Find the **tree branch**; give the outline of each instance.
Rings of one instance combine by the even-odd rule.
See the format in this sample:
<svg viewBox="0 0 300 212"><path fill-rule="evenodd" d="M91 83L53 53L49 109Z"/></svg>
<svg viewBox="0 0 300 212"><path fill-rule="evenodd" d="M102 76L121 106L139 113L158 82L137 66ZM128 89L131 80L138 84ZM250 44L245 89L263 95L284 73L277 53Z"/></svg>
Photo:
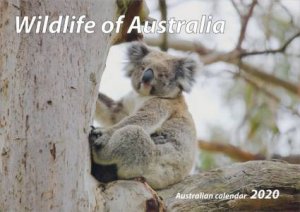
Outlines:
<svg viewBox="0 0 300 212"><path fill-rule="evenodd" d="M276 95L272 93L268 90L262 85L259 85L258 83L251 79L247 76L244 74L240 74L239 77L243 79L246 82L256 89L256 90L261 92L267 96L275 102L279 104L281 102L280 98L276 96Z"/></svg>
<svg viewBox="0 0 300 212"><path fill-rule="evenodd" d="M297 85L272 75L267 73L269 72L262 69L263 68L258 68L245 62L241 62L240 57L241 54L239 50L235 50L230 52L219 52L208 48L203 45L199 42L195 42L186 40L182 40L169 37L169 41L168 43L169 47L177 50L184 51L191 51L195 52L199 54L200 58L204 65L207 65L218 62L224 62L239 66L242 70L251 75L267 83L283 88L288 91L296 95L299 95L299 89ZM148 45L159 46L160 40L156 38L150 38L146 37L145 40Z"/></svg>
<svg viewBox="0 0 300 212"><path fill-rule="evenodd" d="M270 157L267 158L266 156L259 154L255 154L242 150L239 148L235 146L229 144L225 144L218 142L213 141L215 142L200 140L199 139L198 144L199 148L202 150L213 152L221 153L227 156L232 159L240 162L244 162L256 160L260 160L275 159L285 161L292 164L300 164L300 155L295 155L283 156L275 154Z"/></svg>
<svg viewBox="0 0 300 212"><path fill-rule="evenodd" d="M216 142L209 142L201 140L199 140L198 143L200 149L208 151L218 152L222 153L231 158L238 161L244 162L252 160L262 160L266 158L262 155L258 154L253 154L240 149L239 148L229 144L223 144Z"/></svg>
<svg viewBox="0 0 300 212"><path fill-rule="evenodd" d="M159 6L161 14L161 19L162 21L166 21L167 19L167 9L166 0L159 0ZM162 35L161 33L162 38L162 42L160 46L161 50L163 51L167 51L168 47L168 36L167 29Z"/></svg>
<svg viewBox="0 0 300 212"><path fill-rule="evenodd" d="M253 80L243 74L239 74L238 76L242 78L244 80L249 84L254 87L257 91L261 92L272 100L277 104L285 108L290 111L294 115L298 115L296 116L300 117L300 114L297 109L296 109L291 106L282 104L281 99L277 96L264 87L265 86L260 85Z"/></svg>
<svg viewBox="0 0 300 212"><path fill-rule="evenodd" d="M158 195L162 197L168 211L298 211L300 202L300 189L299 185L300 177L300 165L294 165L277 161L250 161L245 163L239 163L209 171L206 171L186 178L182 181L163 190L157 191ZM121 180L115 181L104 186L102 190L106 194L105 199L105 211L119 211L121 207L123 211L161 211L157 202L153 201L153 193L142 182ZM279 194L278 198L264 199L249 199L254 194L253 190L258 190L271 191L278 190ZM224 195L243 195L244 198L235 198L229 199L224 197ZM149 203L153 202L154 207L150 210ZM206 196L212 194L212 199ZM177 196L184 195L182 199ZM198 194L198 198L194 197Z"/></svg>
<svg viewBox="0 0 300 212"><path fill-rule="evenodd" d="M234 8L238 14L241 19L242 15L239 9L237 4L236 4L234 0L231 0L231 2Z"/></svg>
<svg viewBox="0 0 300 212"><path fill-rule="evenodd" d="M298 86L292 83L282 79L276 77L272 75L267 73L261 69L259 68L257 68L247 63L240 62L240 68L244 70L246 72L264 81L273 85L279 86L292 93L299 95L299 90Z"/></svg>
<svg viewBox="0 0 300 212"><path fill-rule="evenodd" d="M253 13L254 8L257 3L257 0L253 0L251 4L247 14L246 15L242 15L241 18L241 28L239 37L238 42L236 48L236 49L240 50L241 48L242 43L245 37L245 33L248 25L249 20ZM235 6L237 11L238 11L238 10L237 6ZM233 5L235 5L234 3Z"/></svg>
<svg viewBox="0 0 300 212"><path fill-rule="evenodd" d="M262 161L253 161L244 163L237 163L230 166L224 167L207 172L203 172L187 178L183 181L165 190L159 192L165 201L168 211L276 211L298 211L300 202L299 195L300 189L297 185L300 179L300 166L278 162ZM246 194L247 198L225 199L210 198L188 199L182 199L176 198L178 194ZM258 190L265 190L270 189L271 191L278 190L280 194L278 199L262 200L249 198L253 195L253 189Z"/></svg>
<svg viewBox="0 0 300 212"><path fill-rule="evenodd" d="M241 53L241 57L249 56L254 55L267 54L284 53L291 42L295 39L300 36L300 32L297 33L290 38L279 48L271 50L255 51L249 52L245 52Z"/></svg>

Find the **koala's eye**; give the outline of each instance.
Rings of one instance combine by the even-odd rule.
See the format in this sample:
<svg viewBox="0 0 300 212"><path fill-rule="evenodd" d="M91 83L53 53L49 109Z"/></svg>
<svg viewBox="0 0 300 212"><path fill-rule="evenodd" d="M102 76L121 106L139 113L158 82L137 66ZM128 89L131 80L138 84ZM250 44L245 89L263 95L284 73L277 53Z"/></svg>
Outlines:
<svg viewBox="0 0 300 212"><path fill-rule="evenodd" d="M168 79L169 78L168 74L164 73L159 73L158 76L159 78Z"/></svg>

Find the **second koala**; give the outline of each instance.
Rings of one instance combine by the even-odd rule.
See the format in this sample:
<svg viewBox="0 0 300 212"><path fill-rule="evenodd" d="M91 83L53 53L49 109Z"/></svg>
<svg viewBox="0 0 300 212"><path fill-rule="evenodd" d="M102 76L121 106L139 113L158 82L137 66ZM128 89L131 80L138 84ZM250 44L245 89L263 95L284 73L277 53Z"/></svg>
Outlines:
<svg viewBox="0 0 300 212"><path fill-rule="evenodd" d="M193 166L197 149L196 142L196 134L193 120L189 112L182 93L184 91L189 92L194 81L196 69L196 65L195 61L189 58L178 58L157 50L151 49L141 42L133 42L128 49L129 64L127 68L127 74L131 79L133 90L130 94L119 101L114 101L103 94L99 94L96 109L96 120L106 127L104 129L96 128L92 130L89 137L91 148L93 163L100 165L100 170L94 169L93 174L101 181L109 181L115 179L130 179L138 177L144 177L149 185L156 189L161 189L180 181L189 174ZM107 170L114 173L106 174ZM111 167L106 169L102 167Z"/></svg>

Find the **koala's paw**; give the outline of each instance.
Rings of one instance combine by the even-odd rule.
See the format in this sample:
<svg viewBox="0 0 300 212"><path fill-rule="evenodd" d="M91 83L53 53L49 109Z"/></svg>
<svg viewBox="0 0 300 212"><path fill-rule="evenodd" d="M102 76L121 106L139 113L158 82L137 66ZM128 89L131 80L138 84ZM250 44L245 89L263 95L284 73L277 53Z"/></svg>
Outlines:
<svg viewBox="0 0 300 212"><path fill-rule="evenodd" d="M102 128L95 128L93 127L89 135L89 142L92 149L98 151L102 149L108 142L110 138L112 133L109 131L105 130Z"/></svg>
<svg viewBox="0 0 300 212"><path fill-rule="evenodd" d="M90 131L88 139L89 139L89 142L91 145L95 143L97 139L103 135L102 130L103 132L103 129L98 127L96 128L92 126L91 125L92 129L91 131Z"/></svg>
<svg viewBox="0 0 300 212"><path fill-rule="evenodd" d="M151 137L155 144L164 144L166 143L168 139L167 140L167 135L162 133L155 133L151 134Z"/></svg>

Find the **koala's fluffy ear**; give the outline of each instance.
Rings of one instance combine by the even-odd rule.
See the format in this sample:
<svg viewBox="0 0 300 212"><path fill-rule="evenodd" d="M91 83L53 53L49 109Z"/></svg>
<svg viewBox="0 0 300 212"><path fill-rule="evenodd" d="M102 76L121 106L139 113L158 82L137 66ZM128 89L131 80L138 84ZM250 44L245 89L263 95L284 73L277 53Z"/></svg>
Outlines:
<svg viewBox="0 0 300 212"><path fill-rule="evenodd" d="M131 76L132 73L135 67L135 66L140 64L142 60L150 51L147 46L144 43L136 41L131 43L127 50L127 56L129 60L126 68L127 74L127 76Z"/></svg>
<svg viewBox="0 0 300 212"><path fill-rule="evenodd" d="M192 86L195 81L195 77L197 69L197 62L193 59L189 57L188 58L184 58L179 60L176 70L176 75L177 81L180 87L183 91L188 92L191 90Z"/></svg>
<svg viewBox="0 0 300 212"><path fill-rule="evenodd" d="M148 48L144 43L136 41L137 42L132 42L128 49L128 53L127 51L128 57L131 63L140 63L143 58L144 57L149 53L149 49Z"/></svg>

